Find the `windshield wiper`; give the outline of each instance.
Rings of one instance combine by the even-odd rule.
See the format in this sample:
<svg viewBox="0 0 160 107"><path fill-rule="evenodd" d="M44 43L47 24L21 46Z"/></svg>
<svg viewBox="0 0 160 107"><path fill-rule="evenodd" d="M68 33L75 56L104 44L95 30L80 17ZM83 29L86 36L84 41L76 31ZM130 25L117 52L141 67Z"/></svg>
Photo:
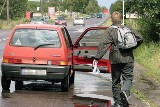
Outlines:
<svg viewBox="0 0 160 107"><path fill-rule="evenodd" d="M51 45L56 45L54 44L41 44L37 46L33 49L35 50L39 48L39 47Z"/></svg>

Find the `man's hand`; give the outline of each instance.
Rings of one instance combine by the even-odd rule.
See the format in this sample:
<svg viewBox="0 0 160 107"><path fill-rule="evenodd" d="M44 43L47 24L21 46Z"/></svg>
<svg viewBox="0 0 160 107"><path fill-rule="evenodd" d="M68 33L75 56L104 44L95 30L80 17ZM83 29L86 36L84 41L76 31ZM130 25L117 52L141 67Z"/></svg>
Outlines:
<svg viewBox="0 0 160 107"><path fill-rule="evenodd" d="M97 66L98 62L98 60L94 59L92 65L92 72L95 74L99 74L100 72Z"/></svg>
<svg viewBox="0 0 160 107"><path fill-rule="evenodd" d="M94 59L92 65L92 70L96 65L97 67L98 61L98 60Z"/></svg>

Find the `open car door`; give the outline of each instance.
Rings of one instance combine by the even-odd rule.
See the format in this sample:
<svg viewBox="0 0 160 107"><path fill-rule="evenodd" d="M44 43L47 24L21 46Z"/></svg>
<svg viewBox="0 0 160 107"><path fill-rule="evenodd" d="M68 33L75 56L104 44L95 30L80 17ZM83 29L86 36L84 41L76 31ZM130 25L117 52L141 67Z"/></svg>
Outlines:
<svg viewBox="0 0 160 107"><path fill-rule="evenodd" d="M104 27L100 26L102 27L91 27L86 29L78 39L75 43L73 47L73 57L74 69L75 71L92 72L92 66L91 66L96 54L97 54L97 52L98 46L102 39L102 35L103 36L105 35L105 31L107 28L108 27ZM99 70L104 73L111 72L111 68L109 60L109 51L107 51L107 52L103 57L100 61L99 59L98 66Z"/></svg>

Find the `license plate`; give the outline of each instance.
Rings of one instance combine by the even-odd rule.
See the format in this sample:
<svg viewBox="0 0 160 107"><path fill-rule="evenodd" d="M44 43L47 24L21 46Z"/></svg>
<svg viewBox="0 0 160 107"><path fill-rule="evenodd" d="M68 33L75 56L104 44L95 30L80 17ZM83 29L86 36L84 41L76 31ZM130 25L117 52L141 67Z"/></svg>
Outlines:
<svg viewBox="0 0 160 107"><path fill-rule="evenodd" d="M42 70L30 69L22 69L21 74L24 75L46 75L46 70Z"/></svg>

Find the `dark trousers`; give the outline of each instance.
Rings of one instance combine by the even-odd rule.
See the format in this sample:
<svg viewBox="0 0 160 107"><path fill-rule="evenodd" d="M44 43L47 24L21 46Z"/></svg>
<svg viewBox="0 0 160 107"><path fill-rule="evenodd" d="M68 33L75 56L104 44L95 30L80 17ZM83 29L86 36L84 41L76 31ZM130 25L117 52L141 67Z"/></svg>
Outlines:
<svg viewBox="0 0 160 107"><path fill-rule="evenodd" d="M112 81L112 88L113 98L115 102L116 103L121 104L120 92L121 93L123 91L125 91L128 97L130 95L131 85L132 87L132 82L134 77L133 73L134 63L120 63L118 64L111 64L111 68L112 72L111 71Z"/></svg>

